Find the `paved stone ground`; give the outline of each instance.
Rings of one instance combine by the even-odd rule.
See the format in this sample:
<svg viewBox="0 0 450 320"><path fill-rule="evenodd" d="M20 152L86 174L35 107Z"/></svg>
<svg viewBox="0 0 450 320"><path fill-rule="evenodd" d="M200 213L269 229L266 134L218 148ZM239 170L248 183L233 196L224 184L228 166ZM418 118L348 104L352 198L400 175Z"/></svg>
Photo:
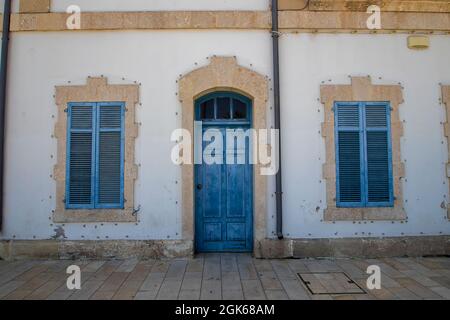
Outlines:
<svg viewBox="0 0 450 320"><path fill-rule="evenodd" d="M450 299L450 258L407 258L336 260L258 260L244 254L211 254L200 255L194 259L159 260L91 261L18 261L12 262L0 261L0 299L50 299L54 300L69 299L242 299L387 299ZM343 272L363 288L366 288L366 267L374 264L380 266L382 273L382 289L369 291L365 294L347 294L353 285L335 279L336 273ZM82 281L81 290L69 291L66 286L66 267L73 264L80 266L82 273ZM343 294L330 294L312 295L296 273L306 274L304 277L311 281L310 288L321 291L334 290ZM309 273L317 273L316 277Z"/></svg>

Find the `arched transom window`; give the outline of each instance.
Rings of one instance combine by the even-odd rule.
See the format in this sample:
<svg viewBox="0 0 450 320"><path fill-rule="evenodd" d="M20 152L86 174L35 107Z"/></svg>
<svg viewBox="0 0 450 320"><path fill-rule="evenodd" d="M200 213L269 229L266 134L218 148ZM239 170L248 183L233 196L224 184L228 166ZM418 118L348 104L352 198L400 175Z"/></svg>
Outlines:
<svg viewBox="0 0 450 320"><path fill-rule="evenodd" d="M214 92L203 97L197 100L196 119L207 122L223 121L242 122L251 122L251 108L250 110L251 103L250 99L242 95L228 92Z"/></svg>

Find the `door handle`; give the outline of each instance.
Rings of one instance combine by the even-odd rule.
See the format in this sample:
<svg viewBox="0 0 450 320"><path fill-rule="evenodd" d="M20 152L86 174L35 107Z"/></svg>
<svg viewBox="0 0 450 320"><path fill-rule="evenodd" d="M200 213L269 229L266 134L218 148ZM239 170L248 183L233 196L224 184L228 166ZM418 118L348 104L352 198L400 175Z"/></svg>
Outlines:
<svg viewBox="0 0 450 320"><path fill-rule="evenodd" d="M203 187L202 184L197 184L197 188L198 190L202 190Z"/></svg>

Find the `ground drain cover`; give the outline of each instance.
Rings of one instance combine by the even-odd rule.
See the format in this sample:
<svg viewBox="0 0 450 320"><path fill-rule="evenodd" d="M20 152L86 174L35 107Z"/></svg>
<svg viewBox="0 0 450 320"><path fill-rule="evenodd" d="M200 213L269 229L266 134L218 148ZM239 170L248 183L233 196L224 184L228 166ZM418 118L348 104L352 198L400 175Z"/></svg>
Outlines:
<svg viewBox="0 0 450 320"><path fill-rule="evenodd" d="M320 273L297 273L301 280L313 295L338 294L366 294L366 292L355 282L343 272L322 272Z"/></svg>

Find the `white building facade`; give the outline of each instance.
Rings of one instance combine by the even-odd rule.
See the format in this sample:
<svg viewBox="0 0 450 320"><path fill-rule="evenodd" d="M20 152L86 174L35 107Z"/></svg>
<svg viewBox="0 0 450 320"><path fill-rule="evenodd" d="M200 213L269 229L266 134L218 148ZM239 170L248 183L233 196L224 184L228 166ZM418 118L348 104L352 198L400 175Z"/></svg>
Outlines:
<svg viewBox="0 0 450 320"><path fill-rule="evenodd" d="M187 0L153 1L83 0L23 1L15 0L12 7L6 98L3 215L0 237L0 256L5 259L27 257L141 257L188 256L205 248L209 251L251 251L256 257L290 257L432 255L449 254L450 217L447 207L449 202L447 109L450 105L450 3L424 5L420 0L416 8L393 4L381 9L381 29L368 29L366 22L372 14L361 8L354 10L337 1L322 9L313 1L279 1L279 45L282 193L282 212L276 207L276 176L259 174L265 164L254 164L241 189L231 184L219 190L227 200L226 208L248 196L250 221L206 222L198 219L200 200L205 207L225 200L206 200L198 195L197 170L193 164L176 164L170 157L178 142L171 139L174 131L181 128L191 132L197 115L197 99L219 92L248 98L252 129L275 129L272 42L270 4L268 0L219 0L211 1ZM77 131L68 127L69 115L76 116L71 107L88 103L101 122L97 109L105 102L122 106L122 147L120 155L121 177L119 206L101 206L95 194L91 207L71 206L67 194L71 151L67 144ZM353 150L364 150L346 167L345 140L337 118L340 101L349 108L366 108L359 115L362 143ZM386 124L386 166L377 169L379 149L370 159L369 105L386 103L388 115ZM387 169L386 201L371 201L371 183L384 173ZM354 200L344 201L346 168L350 176L360 169L361 177ZM72 30L65 24L72 14L65 12L70 5L79 6L81 26ZM277 233L277 212L282 215L282 240ZM96 175L102 162L101 157L89 170ZM428 44L420 50L414 48L413 41L423 41ZM251 238L251 245L241 247L235 243ZM93 178L90 192L102 184ZM220 243L203 247L198 240ZM223 180L208 181L211 188ZM219 237L213 235L219 227Z"/></svg>

